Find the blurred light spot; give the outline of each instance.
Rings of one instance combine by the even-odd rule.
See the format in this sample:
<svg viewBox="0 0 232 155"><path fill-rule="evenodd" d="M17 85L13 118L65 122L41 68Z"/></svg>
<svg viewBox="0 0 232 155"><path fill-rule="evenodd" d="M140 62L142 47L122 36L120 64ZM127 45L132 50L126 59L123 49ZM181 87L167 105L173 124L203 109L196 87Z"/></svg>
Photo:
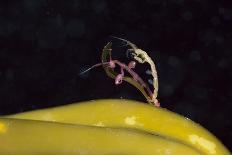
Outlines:
<svg viewBox="0 0 232 155"><path fill-rule="evenodd" d="M100 13L104 11L105 10L107 10L107 6L106 2L102 0L101 1L97 0L99 1L95 1L92 3L92 7L96 13Z"/></svg>
<svg viewBox="0 0 232 155"><path fill-rule="evenodd" d="M223 59L219 61L218 64L219 67L224 69L228 67L229 65L227 60Z"/></svg>
<svg viewBox="0 0 232 155"><path fill-rule="evenodd" d="M35 30L35 26L32 24L29 24L25 25L22 27L20 32L21 32L22 39L25 40L34 40L35 38L35 33L36 35Z"/></svg>
<svg viewBox="0 0 232 155"><path fill-rule="evenodd" d="M40 26L37 32L38 45L42 48L51 48L53 49L62 47L64 44L66 39L66 35L62 25L62 21L61 16L58 15L57 17L49 19L43 24L41 25Z"/></svg>
<svg viewBox="0 0 232 155"><path fill-rule="evenodd" d="M146 74L151 75L152 75L152 74L151 70L147 69L149 70L146 70Z"/></svg>
<svg viewBox="0 0 232 155"><path fill-rule="evenodd" d="M173 154L171 150L167 148L168 149L166 149L164 154L166 155L170 155Z"/></svg>
<svg viewBox="0 0 232 155"><path fill-rule="evenodd" d="M78 9L81 5L80 1L76 1L78 0L74 1L73 0L73 5L71 6L75 9Z"/></svg>
<svg viewBox="0 0 232 155"><path fill-rule="evenodd" d="M180 4L184 3L184 0L174 0L174 2L177 2L175 3Z"/></svg>
<svg viewBox="0 0 232 155"><path fill-rule="evenodd" d="M106 125L101 121L100 121L95 124L93 124L100 127L104 127Z"/></svg>
<svg viewBox="0 0 232 155"><path fill-rule="evenodd" d="M170 56L168 59L168 64L173 67L177 68L180 64L179 59L175 56Z"/></svg>
<svg viewBox="0 0 232 155"><path fill-rule="evenodd" d="M174 92L174 87L172 85L164 84L161 88L162 97L163 96L167 97L171 96Z"/></svg>
<svg viewBox="0 0 232 155"><path fill-rule="evenodd" d="M134 116L130 116L132 117L126 117L124 121L126 123L124 124L131 125L143 126L144 125L140 123L135 119L138 119Z"/></svg>
<svg viewBox="0 0 232 155"><path fill-rule="evenodd" d="M201 60L201 56L199 52L200 51L195 50L191 51L191 52L189 56L189 59L192 61L200 61Z"/></svg>
<svg viewBox="0 0 232 155"><path fill-rule="evenodd" d="M12 69L7 69L6 74L7 75L5 75L8 80L13 80L14 78L14 73Z"/></svg>
<svg viewBox="0 0 232 155"><path fill-rule="evenodd" d="M216 16L215 16L211 18L210 21L214 26L216 26L220 24L220 19Z"/></svg>
<svg viewBox="0 0 232 155"><path fill-rule="evenodd" d="M188 12L185 12L181 15L184 20L189 21L193 18L193 16L191 12L187 11Z"/></svg>
<svg viewBox="0 0 232 155"><path fill-rule="evenodd" d="M69 21L66 27L66 31L68 35L68 36L73 37L78 37L78 38L82 37L82 36L85 32L85 23L83 21L79 20L72 20L70 21Z"/></svg>
<svg viewBox="0 0 232 155"><path fill-rule="evenodd" d="M153 80L152 79L148 79L148 83L151 85L153 85ZM156 77L156 79L157 79L157 78Z"/></svg>
<svg viewBox="0 0 232 155"><path fill-rule="evenodd" d="M125 119L125 123L129 125L135 125L136 123L136 117L134 116L130 116L132 117L126 117Z"/></svg>
<svg viewBox="0 0 232 155"><path fill-rule="evenodd" d="M46 6L47 2L46 0L38 0L34 1L28 0L23 0L23 10L29 14L26 15L30 14L28 15L37 15L41 12L40 11L41 8Z"/></svg>
<svg viewBox="0 0 232 155"><path fill-rule="evenodd" d="M19 31L20 29L20 23L19 25L17 21L15 21L5 20L0 18L0 35L4 36L8 36L7 37L11 35L15 32Z"/></svg>
<svg viewBox="0 0 232 155"><path fill-rule="evenodd" d="M220 7L219 10L219 14L222 15L222 16L224 20L229 20L227 21L232 20L232 10L230 9L228 9Z"/></svg>
<svg viewBox="0 0 232 155"><path fill-rule="evenodd" d="M191 142L195 145L198 145L206 150L211 154L216 154L216 150L215 149L216 145L212 142L204 138L197 135L189 135L189 138Z"/></svg>
<svg viewBox="0 0 232 155"><path fill-rule="evenodd" d="M44 115L43 113L42 120L49 121L56 121L56 120L51 113L45 113Z"/></svg>
<svg viewBox="0 0 232 155"><path fill-rule="evenodd" d="M223 43L224 39L224 37L220 36L216 36L215 39L216 42L219 43Z"/></svg>
<svg viewBox="0 0 232 155"><path fill-rule="evenodd" d="M6 127L5 123L0 122L0 133L5 133L7 131L7 127Z"/></svg>

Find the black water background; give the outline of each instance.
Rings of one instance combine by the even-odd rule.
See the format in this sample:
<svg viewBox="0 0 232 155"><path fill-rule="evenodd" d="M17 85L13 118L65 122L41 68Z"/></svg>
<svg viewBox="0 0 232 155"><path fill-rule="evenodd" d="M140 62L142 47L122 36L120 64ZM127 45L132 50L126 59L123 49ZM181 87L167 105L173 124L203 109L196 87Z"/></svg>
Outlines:
<svg viewBox="0 0 232 155"><path fill-rule="evenodd" d="M172 0L116 1L97 0L93 1L79 0L62 1L58 0L24 0L20 1L0 1L0 114L2 115L68 104L75 102L105 98L125 98L143 101L145 100L136 89L125 83L119 86L114 86L114 81L106 76L102 68L95 69L82 76L77 75L80 71L100 61L101 50L108 41L113 41L114 46L113 57L125 61L125 49L118 46L123 43L110 39L110 34L130 40L149 53L156 63L160 81L159 99L163 107L181 114L199 123L216 135L231 151L232 127L231 114L232 94L231 83L232 73L231 69L232 57L232 8L228 1L196 0ZM145 69L138 65L138 72L144 77Z"/></svg>

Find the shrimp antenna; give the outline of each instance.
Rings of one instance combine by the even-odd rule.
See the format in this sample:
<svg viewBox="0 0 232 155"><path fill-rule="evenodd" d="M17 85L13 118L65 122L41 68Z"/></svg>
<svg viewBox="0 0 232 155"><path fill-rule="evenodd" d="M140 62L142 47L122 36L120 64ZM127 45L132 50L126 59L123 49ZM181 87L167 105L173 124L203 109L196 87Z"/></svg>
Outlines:
<svg viewBox="0 0 232 155"><path fill-rule="evenodd" d="M125 39L118 37L114 36L110 36L110 37L120 40L127 43L126 44L125 46L129 45L130 47L131 45L132 49L135 49L133 50L138 49L136 45L129 41Z"/></svg>
<svg viewBox="0 0 232 155"><path fill-rule="evenodd" d="M83 71L78 74L81 75L82 75L91 70L94 68L98 67L103 65L105 63L99 63L97 64L96 64Z"/></svg>

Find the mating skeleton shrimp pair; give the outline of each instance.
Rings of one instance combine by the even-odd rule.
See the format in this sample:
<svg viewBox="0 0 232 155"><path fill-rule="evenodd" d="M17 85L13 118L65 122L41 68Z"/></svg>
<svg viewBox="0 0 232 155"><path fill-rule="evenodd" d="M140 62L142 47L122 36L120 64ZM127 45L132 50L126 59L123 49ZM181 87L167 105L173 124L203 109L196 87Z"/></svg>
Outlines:
<svg viewBox="0 0 232 155"><path fill-rule="evenodd" d="M103 61L102 59L102 63L100 63L96 64L84 71L79 74L83 74L92 69L99 66L104 66L105 70L109 76L115 79L115 83L116 85L121 84L123 80L124 80L135 86L143 93L146 98L148 102L156 106L156 107L160 107L160 104L157 99L158 91L158 78L156 69L155 65L153 61L148 55L146 52L138 48L136 45L129 41L118 37L114 37L112 38L118 39L125 42L126 44L127 45L131 47L131 49L128 49L132 56L135 61L131 61L131 62L127 65L117 60L113 60L111 57L111 50L108 46L112 47L110 43L107 44L103 50L104 53L104 51L108 51L109 55L109 61ZM153 78L152 83L154 91L151 91L149 87L143 80L133 69L134 67L135 69L136 61L139 63L143 64L144 63L148 63L150 66L151 70L150 74L151 74ZM121 73L116 75L110 74L109 70L106 69L111 69L112 72L116 65L120 66L121 70L120 69ZM124 70L125 70L132 76L133 80L137 82L139 84L136 84L130 80L125 78L124 75ZM141 91L141 87L145 90L146 91Z"/></svg>

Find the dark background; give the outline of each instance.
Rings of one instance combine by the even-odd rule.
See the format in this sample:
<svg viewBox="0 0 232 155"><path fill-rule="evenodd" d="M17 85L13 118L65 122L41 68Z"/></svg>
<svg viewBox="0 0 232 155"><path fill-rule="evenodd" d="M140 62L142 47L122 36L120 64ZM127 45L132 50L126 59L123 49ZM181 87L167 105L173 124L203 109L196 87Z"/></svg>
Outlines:
<svg viewBox="0 0 232 155"><path fill-rule="evenodd" d="M128 61L125 57L125 47L118 47L123 43L108 37L113 35L130 40L143 49L155 60L158 72L160 89L158 97L163 107L183 115L201 124L215 135L232 151L232 127L231 114L232 94L231 83L232 73L231 69L232 57L232 10L230 4L222 1L202 0L175 0L111 1L97 0L93 1L81 0L25 0L21 1L0 1L0 115L9 114L43 108L68 104L76 102L104 98L124 98L145 101L142 95L134 88L125 82L121 85L115 86L113 80L107 77L101 67L94 69L82 76L77 75L80 71L100 61L101 50L108 41L112 40L117 50L113 50L113 58L123 61ZM138 64L138 72L144 77L145 69Z"/></svg>

